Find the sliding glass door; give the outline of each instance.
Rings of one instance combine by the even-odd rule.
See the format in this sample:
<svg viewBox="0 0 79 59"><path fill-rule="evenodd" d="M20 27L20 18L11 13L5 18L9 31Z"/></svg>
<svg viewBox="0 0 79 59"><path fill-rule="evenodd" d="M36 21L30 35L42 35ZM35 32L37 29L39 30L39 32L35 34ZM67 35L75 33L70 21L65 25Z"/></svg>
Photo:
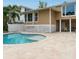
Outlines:
<svg viewBox="0 0 79 59"><path fill-rule="evenodd" d="M69 20L61 20L61 31L64 32L69 32Z"/></svg>

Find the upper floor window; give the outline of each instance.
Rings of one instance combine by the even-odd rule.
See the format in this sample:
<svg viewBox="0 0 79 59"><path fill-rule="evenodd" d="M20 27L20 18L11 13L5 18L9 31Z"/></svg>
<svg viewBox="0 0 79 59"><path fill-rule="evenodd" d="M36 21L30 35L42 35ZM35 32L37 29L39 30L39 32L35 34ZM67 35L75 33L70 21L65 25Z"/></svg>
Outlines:
<svg viewBox="0 0 79 59"><path fill-rule="evenodd" d="M71 15L75 15L76 3L72 3L68 4L64 6L63 6L62 10L63 8L63 16Z"/></svg>

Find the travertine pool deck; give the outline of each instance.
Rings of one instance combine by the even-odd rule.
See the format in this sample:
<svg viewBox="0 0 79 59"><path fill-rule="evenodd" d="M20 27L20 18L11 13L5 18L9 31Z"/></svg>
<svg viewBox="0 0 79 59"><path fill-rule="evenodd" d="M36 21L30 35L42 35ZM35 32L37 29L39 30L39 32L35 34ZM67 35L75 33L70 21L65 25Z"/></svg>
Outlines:
<svg viewBox="0 0 79 59"><path fill-rule="evenodd" d="M6 45L4 44L3 49L4 53L3 51L3 58L6 59L76 59L76 55L75 57L76 53L76 36L75 32L70 32L72 33L66 32L60 32L62 33L58 32L60 33L56 32L58 33L40 33L42 34L48 37L47 38L47 39L32 43L20 44L15 44L11 45L13 44Z"/></svg>

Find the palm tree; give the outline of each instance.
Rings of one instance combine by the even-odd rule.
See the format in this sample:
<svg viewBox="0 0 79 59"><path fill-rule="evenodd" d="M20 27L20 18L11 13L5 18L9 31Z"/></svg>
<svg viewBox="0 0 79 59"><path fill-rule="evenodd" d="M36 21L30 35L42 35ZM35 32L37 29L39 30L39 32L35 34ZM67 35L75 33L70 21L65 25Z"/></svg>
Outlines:
<svg viewBox="0 0 79 59"><path fill-rule="evenodd" d="M39 1L39 8L43 8L47 7L47 3L42 1Z"/></svg>
<svg viewBox="0 0 79 59"><path fill-rule="evenodd" d="M9 20L9 14L8 16L9 12L8 10L10 10L6 7L3 7L3 29L4 31L8 31L8 27L7 24Z"/></svg>
<svg viewBox="0 0 79 59"><path fill-rule="evenodd" d="M20 12L20 7L19 7L15 5L12 6L10 5L6 7L3 7L3 30L5 31L9 30L8 29L7 23L11 23L12 20L14 23L16 19L14 18L18 17L18 20L20 20L19 16Z"/></svg>
<svg viewBox="0 0 79 59"><path fill-rule="evenodd" d="M20 19L20 15L19 17L20 13L20 7L19 7L15 5L13 6L9 5L8 9L9 7L9 20L15 22L16 19L15 19L17 16L19 21Z"/></svg>

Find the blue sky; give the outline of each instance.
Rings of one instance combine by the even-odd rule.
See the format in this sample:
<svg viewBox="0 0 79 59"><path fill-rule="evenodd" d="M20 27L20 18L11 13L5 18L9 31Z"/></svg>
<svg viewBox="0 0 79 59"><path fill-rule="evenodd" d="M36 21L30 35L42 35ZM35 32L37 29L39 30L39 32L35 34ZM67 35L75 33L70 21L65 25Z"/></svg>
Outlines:
<svg viewBox="0 0 79 59"><path fill-rule="evenodd" d="M31 8L35 9L38 8L39 4L39 0L3 0L3 4L4 6L11 5L20 5ZM70 2L75 0L41 0L45 2L46 2L48 6L53 6L54 5L63 3L65 1Z"/></svg>

